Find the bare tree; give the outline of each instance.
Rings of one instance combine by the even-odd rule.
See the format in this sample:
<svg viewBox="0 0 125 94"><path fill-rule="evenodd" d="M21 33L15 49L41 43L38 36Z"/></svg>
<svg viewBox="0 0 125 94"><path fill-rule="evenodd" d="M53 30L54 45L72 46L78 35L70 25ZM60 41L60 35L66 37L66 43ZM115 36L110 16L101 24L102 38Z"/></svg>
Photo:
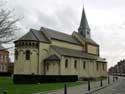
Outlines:
<svg viewBox="0 0 125 94"><path fill-rule="evenodd" d="M13 10L10 10L12 11L5 9L7 8L5 8L1 6L5 6L6 3L4 2L3 4L3 0L0 0L0 7L1 5L0 10L0 45L4 43L7 43L13 41L15 38L15 31L19 30L19 29L16 23L21 19L17 18L15 20L13 16L12 13L13 15Z"/></svg>

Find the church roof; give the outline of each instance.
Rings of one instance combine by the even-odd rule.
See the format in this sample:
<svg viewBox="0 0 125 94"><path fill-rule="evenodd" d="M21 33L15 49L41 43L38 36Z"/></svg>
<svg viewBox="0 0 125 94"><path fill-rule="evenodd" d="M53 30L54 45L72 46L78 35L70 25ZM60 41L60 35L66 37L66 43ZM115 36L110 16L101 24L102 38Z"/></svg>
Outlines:
<svg viewBox="0 0 125 94"><path fill-rule="evenodd" d="M39 31L34 29L30 29L30 31L19 39L18 41L29 41L27 40L32 41L36 41L49 42L46 37L42 34L43 33Z"/></svg>
<svg viewBox="0 0 125 94"><path fill-rule="evenodd" d="M87 19L85 12L84 7L83 8L82 15L80 25L78 29L78 31L81 35L85 37L85 35L86 31L90 31L90 29Z"/></svg>
<svg viewBox="0 0 125 94"><path fill-rule="evenodd" d="M86 28L90 29L89 26L85 12L84 7L83 8L81 20L79 29L80 28L86 29Z"/></svg>
<svg viewBox="0 0 125 94"><path fill-rule="evenodd" d="M98 56L93 55L85 53L85 52L77 50L65 48L55 46L51 46L52 49L56 51L59 55L73 57L80 58L91 59L95 59L96 60Z"/></svg>
<svg viewBox="0 0 125 94"><path fill-rule="evenodd" d="M43 27L39 30L30 29L30 32L29 32L19 39L18 41L23 41L27 40L32 41L39 41L49 43L51 38L52 39L53 39L67 42L80 45L80 41L79 43L72 35L70 35L60 32L47 28Z"/></svg>
<svg viewBox="0 0 125 94"><path fill-rule="evenodd" d="M67 42L77 44L81 44L71 35L70 35L57 31L47 28L43 27L41 29L42 33L43 31L46 35L47 33L48 38L58 40Z"/></svg>
<svg viewBox="0 0 125 94"><path fill-rule="evenodd" d="M106 60L104 58L100 58L100 56L97 60L97 62L101 62L102 64L102 62L106 63Z"/></svg>
<svg viewBox="0 0 125 94"><path fill-rule="evenodd" d="M55 54L52 55L45 59L45 61L54 61L52 60L56 61L54 60L59 61L60 59L60 57Z"/></svg>

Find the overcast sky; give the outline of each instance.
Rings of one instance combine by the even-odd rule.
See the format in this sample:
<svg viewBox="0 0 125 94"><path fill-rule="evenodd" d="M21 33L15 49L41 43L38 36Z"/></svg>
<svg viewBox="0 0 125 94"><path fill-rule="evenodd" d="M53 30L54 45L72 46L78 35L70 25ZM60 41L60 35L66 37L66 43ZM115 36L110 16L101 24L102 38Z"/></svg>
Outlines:
<svg viewBox="0 0 125 94"><path fill-rule="evenodd" d="M101 57L103 57L107 59L108 63L108 67L112 66L118 62L116 61L118 61L125 58L125 11L125 0L8 0L7 8L11 9L15 9L15 15L18 17L24 17L24 19L18 24L24 29L18 34L25 34L31 28L38 29L42 26L43 26L57 30L61 32L64 32L70 34L74 31L77 31L78 28L80 23L82 10L84 5L86 13L89 25L90 25L92 38L100 45L100 52Z"/></svg>

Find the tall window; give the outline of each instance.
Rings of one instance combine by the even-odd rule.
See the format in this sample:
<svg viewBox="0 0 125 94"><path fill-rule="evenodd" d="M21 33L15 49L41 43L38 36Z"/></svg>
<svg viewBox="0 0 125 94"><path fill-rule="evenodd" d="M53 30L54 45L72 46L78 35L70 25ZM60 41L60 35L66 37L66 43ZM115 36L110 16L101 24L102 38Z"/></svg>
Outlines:
<svg viewBox="0 0 125 94"><path fill-rule="evenodd" d="M103 62L103 71L105 68L105 64Z"/></svg>
<svg viewBox="0 0 125 94"><path fill-rule="evenodd" d="M86 67L86 63L87 62L83 61L83 69L87 68Z"/></svg>
<svg viewBox="0 0 125 94"><path fill-rule="evenodd" d="M68 59L66 59L65 62L65 68L68 68Z"/></svg>
<svg viewBox="0 0 125 94"><path fill-rule="evenodd" d="M77 68L77 60L75 60L74 63L74 68Z"/></svg>
<svg viewBox="0 0 125 94"><path fill-rule="evenodd" d="M99 64L97 62L96 66L97 72L99 68Z"/></svg>
<svg viewBox="0 0 125 94"><path fill-rule="evenodd" d="M25 58L26 60L30 60L30 50L26 50L26 54Z"/></svg>
<svg viewBox="0 0 125 94"><path fill-rule="evenodd" d="M49 63L48 62L46 67L48 72L49 68Z"/></svg>
<svg viewBox="0 0 125 94"><path fill-rule="evenodd" d="M15 50L15 59L18 60L18 52L19 51Z"/></svg>

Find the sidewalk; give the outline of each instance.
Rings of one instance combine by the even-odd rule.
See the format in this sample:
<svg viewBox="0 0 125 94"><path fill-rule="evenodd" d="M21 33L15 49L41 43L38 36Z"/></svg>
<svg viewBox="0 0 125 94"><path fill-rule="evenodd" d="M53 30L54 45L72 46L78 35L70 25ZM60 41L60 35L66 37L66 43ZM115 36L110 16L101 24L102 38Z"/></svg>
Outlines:
<svg viewBox="0 0 125 94"><path fill-rule="evenodd" d="M95 81L91 82L91 91L88 91L88 84L84 84L72 87L68 87L67 90L67 94L90 94L90 92L93 92L106 87L108 86L108 80L106 79L107 80L103 80L103 85L104 86L100 87L100 81ZM64 89L59 89L61 90L55 90L46 92L34 93L35 94L64 94ZM110 79L110 86L113 82L112 79Z"/></svg>

